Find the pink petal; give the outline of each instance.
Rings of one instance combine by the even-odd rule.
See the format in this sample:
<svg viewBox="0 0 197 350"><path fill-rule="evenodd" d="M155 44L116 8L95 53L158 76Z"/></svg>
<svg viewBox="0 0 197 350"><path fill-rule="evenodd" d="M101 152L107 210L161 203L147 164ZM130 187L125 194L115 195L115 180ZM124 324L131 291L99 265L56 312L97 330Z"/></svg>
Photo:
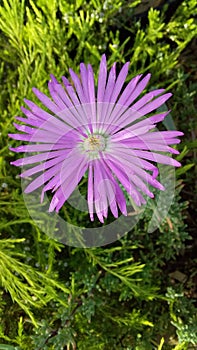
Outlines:
<svg viewBox="0 0 197 350"><path fill-rule="evenodd" d="M106 56L104 55L103 54L101 60L100 65L98 79L97 97L97 101L99 102L103 102L104 98L105 90L107 75L107 71Z"/></svg>
<svg viewBox="0 0 197 350"><path fill-rule="evenodd" d="M111 103L115 103L122 88L128 73L128 70L130 62L126 62L128 63L124 64L117 78L110 100Z"/></svg>
<svg viewBox="0 0 197 350"><path fill-rule="evenodd" d="M93 168L92 164L89 165L88 180L88 205L90 217L91 221L94 221L94 216L93 214L94 210L93 205L94 199L93 182Z"/></svg>
<svg viewBox="0 0 197 350"><path fill-rule="evenodd" d="M28 164L32 164L45 160L57 157L61 155L63 156L64 155L65 157L65 150L60 150L62 151L57 150L59 151L53 151L37 154L39 155L34 155L29 157L23 158L21 158L13 162L11 162L12 165L19 166L23 166Z"/></svg>
<svg viewBox="0 0 197 350"><path fill-rule="evenodd" d="M168 156L162 155L158 153L151 152L145 151L140 151L136 150L134 151L136 155L136 156L150 160L154 162L158 162L159 163L174 166L179 167L182 165L179 162Z"/></svg>
<svg viewBox="0 0 197 350"><path fill-rule="evenodd" d="M32 90L39 100L50 110L54 113L57 114L60 110L61 112L61 108L58 106L53 102L52 102L50 98L36 88L32 88ZM31 106L30 108L32 109Z"/></svg>

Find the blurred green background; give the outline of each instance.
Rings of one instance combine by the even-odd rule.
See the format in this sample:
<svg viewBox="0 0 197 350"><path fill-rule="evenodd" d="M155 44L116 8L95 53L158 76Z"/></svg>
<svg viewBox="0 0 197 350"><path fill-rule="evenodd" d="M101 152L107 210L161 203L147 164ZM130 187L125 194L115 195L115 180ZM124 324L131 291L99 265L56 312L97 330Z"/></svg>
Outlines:
<svg viewBox="0 0 197 350"><path fill-rule="evenodd" d="M175 1L77 0L28 0L0 0L0 7L0 197L0 349L13 350L53 350L121 350L176 350L197 349L197 266L196 211L197 185L195 173L196 165L196 102L197 73L196 69L197 53L197 5L195 0ZM78 72L80 62L91 63L96 73L102 53L106 53L109 67L117 60L119 69L124 62L131 61L128 80L140 73L153 73L148 89L161 87L174 93L167 106L172 111L163 128L175 128L184 132L183 142L178 146L180 154L177 158L184 165L176 171L176 195L168 215L156 231L147 234L147 228L153 213L153 203L149 201L146 210L137 225L126 235L114 243L102 248L82 249L65 246L50 238L38 228L30 216L23 200L19 175L20 170L9 164L19 156L8 150L8 146L17 147L21 142L8 139L7 134L14 131L13 122L16 115L21 115L20 108L24 98L35 100L31 88L36 87L47 93L47 83L51 72L59 79L64 75L68 76L69 66ZM65 203L61 216L74 223L88 224L88 214L80 214Z"/></svg>

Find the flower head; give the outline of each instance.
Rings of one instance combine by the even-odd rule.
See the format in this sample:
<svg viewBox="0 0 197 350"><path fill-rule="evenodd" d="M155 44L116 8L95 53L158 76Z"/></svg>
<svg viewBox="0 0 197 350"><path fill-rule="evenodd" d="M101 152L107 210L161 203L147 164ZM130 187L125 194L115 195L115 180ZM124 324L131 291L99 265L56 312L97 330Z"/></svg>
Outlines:
<svg viewBox="0 0 197 350"><path fill-rule="evenodd" d="M59 83L52 74L49 84L51 99L34 87L33 92L48 110L47 112L29 100L24 100L29 109L20 107L26 118L18 117L15 118L27 125L20 125L14 123L16 129L23 132L19 134L9 134L10 138L29 142L29 144L10 149L13 151L33 153L34 154L10 163L16 166L31 164L31 168L22 173L20 177L30 177L36 173L36 178L31 181L24 192L31 192L43 185L42 200L45 192L51 190L54 194L50 204L49 211L55 210L58 212L77 186L86 172L88 172L88 178L87 201L91 220L94 220L94 211L102 223L107 216L109 207L114 217L118 217L118 210L127 216L126 202L122 188L123 187L137 205L146 203L144 196L154 197L149 185L164 191L162 184L156 179L158 175L157 163L180 166L179 162L162 153L179 153L168 145L180 143L177 137L183 134L177 131L155 131L156 124L164 119L169 112L150 114L171 97L171 93L164 93L163 89L154 90L138 98L146 86L150 78L150 73L145 76L137 75L123 88L128 72L129 63L124 64L116 79L115 63L107 76L106 55L102 55L98 77L97 92L95 90L94 74L91 65L80 64L80 77L70 68L71 83L67 78L62 77L63 85Z"/></svg>

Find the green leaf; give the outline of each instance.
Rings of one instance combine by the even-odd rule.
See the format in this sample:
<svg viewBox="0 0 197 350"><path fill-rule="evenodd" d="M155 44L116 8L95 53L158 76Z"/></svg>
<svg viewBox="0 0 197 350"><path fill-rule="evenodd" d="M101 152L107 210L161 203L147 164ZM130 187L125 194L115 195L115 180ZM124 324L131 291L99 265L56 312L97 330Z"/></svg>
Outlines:
<svg viewBox="0 0 197 350"><path fill-rule="evenodd" d="M184 174L190 170L195 164L188 164L184 166L183 166L180 168L176 170L176 175L179 176Z"/></svg>
<svg viewBox="0 0 197 350"><path fill-rule="evenodd" d="M164 338L162 336L160 343L158 347L158 350L162 350L164 342Z"/></svg>

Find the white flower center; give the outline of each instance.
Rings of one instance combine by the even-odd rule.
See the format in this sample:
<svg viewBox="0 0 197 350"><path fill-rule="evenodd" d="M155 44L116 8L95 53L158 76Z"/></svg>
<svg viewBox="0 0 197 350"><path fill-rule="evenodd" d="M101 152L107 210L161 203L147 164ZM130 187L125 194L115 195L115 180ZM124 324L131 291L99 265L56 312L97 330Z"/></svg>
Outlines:
<svg viewBox="0 0 197 350"><path fill-rule="evenodd" d="M99 152L101 152L105 150L107 145L107 137L104 136L99 134L92 134L83 140L83 149L89 157L94 159L99 157Z"/></svg>

